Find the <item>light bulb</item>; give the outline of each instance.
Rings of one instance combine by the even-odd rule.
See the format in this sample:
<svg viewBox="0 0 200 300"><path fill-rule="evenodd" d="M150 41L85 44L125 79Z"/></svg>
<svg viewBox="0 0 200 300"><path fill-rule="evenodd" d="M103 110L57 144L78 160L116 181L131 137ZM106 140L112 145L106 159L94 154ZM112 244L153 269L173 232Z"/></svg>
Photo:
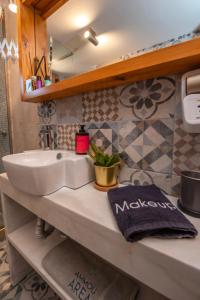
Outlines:
<svg viewBox="0 0 200 300"><path fill-rule="evenodd" d="M94 30L91 28L87 28L89 29L85 31L84 34L84 38L89 40L93 45L97 46L99 42L98 41L96 38L96 34Z"/></svg>
<svg viewBox="0 0 200 300"><path fill-rule="evenodd" d="M14 2L10 2L8 6L10 11L16 14L17 12L17 6Z"/></svg>
<svg viewBox="0 0 200 300"><path fill-rule="evenodd" d="M89 38L91 34L89 30L87 30L86 32L85 30L84 37L84 38L88 39Z"/></svg>
<svg viewBox="0 0 200 300"><path fill-rule="evenodd" d="M99 35L101 36L97 36L97 39L100 45L104 45L107 44L108 40L108 37L105 35Z"/></svg>
<svg viewBox="0 0 200 300"><path fill-rule="evenodd" d="M78 28L82 28L88 25L89 24L89 20L87 16L83 15L82 16L78 16L75 20L75 23Z"/></svg>

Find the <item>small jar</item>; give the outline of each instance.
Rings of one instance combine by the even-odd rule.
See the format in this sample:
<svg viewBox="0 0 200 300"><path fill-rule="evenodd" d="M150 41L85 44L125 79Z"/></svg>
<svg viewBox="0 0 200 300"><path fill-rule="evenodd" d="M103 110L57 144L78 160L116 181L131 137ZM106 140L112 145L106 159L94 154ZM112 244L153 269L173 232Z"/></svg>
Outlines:
<svg viewBox="0 0 200 300"><path fill-rule="evenodd" d="M32 89L35 90L36 90L37 86L36 88L37 77L35 76L31 76L32 85Z"/></svg>
<svg viewBox="0 0 200 300"><path fill-rule="evenodd" d="M42 88L42 81L40 76L37 76L36 87L36 89Z"/></svg>
<svg viewBox="0 0 200 300"><path fill-rule="evenodd" d="M52 82L51 81L50 76L46 75L48 76L45 76L44 83L45 86L47 86L51 85Z"/></svg>

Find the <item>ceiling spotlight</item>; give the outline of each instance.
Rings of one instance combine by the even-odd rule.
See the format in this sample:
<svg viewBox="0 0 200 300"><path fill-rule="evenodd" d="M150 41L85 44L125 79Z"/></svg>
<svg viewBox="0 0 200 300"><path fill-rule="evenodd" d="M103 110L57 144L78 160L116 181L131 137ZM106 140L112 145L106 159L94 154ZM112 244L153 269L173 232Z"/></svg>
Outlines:
<svg viewBox="0 0 200 300"><path fill-rule="evenodd" d="M107 44L108 40L108 37L104 34L103 35L97 36L97 39L99 43L99 45L103 45Z"/></svg>
<svg viewBox="0 0 200 300"><path fill-rule="evenodd" d="M15 0L10 0L10 2L8 6L10 11L14 13L17 13L17 6Z"/></svg>
<svg viewBox="0 0 200 300"><path fill-rule="evenodd" d="M88 39L90 35L90 31L88 29L86 32L85 30L84 36L87 40Z"/></svg>
<svg viewBox="0 0 200 300"><path fill-rule="evenodd" d="M78 28L82 28L88 25L89 24L89 20L87 16L83 15L79 16L75 19L75 24Z"/></svg>
<svg viewBox="0 0 200 300"><path fill-rule="evenodd" d="M99 43L98 38L97 40L97 36L95 32L92 28L88 28L85 32L84 34L84 38L88 39L93 45L97 46Z"/></svg>

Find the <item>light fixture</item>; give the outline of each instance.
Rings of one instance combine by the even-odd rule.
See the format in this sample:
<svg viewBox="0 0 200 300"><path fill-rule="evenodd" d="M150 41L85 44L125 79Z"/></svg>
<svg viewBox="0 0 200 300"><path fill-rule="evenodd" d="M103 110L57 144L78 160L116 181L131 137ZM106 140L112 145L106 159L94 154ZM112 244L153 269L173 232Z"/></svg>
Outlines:
<svg viewBox="0 0 200 300"><path fill-rule="evenodd" d="M8 6L10 11L14 13L17 13L17 5L15 1L16 0L10 0L10 2Z"/></svg>
<svg viewBox="0 0 200 300"><path fill-rule="evenodd" d="M85 32L84 34L84 38L88 39L93 45L97 46L99 43L98 38L97 40L97 36L95 32L92 28L88 28Z"/></svg>
<svg viewBox="0 0 200 300"><path fill-rule="evenodd" d="M87 16L83 15L79 16L75 19L75 24L78 28L82 28L88 25L89 24L89 20Z"/></svg>
<svg viewBox="0 0 200 300"><path fill-rule="evenodd" d="M90 35L90 31L88 29L86 32L85 30L84 36L87 40L88 39Z"/></svg>
<svg viewBox="0 0 200 300"><path fill-rule="evenodd" d="M103 45L107 44L108 40L108 37L104 34L96 37L99 43L99 45Z"/></svg>

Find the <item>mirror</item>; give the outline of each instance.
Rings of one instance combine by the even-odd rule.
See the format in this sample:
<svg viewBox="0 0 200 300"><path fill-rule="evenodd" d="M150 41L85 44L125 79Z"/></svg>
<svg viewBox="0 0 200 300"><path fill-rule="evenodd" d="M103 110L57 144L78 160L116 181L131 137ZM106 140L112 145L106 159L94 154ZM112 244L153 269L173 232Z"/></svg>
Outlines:
<svg viewBox="0 0 200 300"><path fill-rule="evenodd" d="M48 36L52 37L53 43L52 72L61 80L85 72L125 59L139 55L143 53L167 46L193 38L199 34L198 30L200 7L200 0L194 0L127 0L74 0L68 2L64 5L55 13L47 19L47 24ZM196 34L193 33L196 28ZM95 41L98 45L94 45ZM91 31L87 32L88 28Z"/></svg>

